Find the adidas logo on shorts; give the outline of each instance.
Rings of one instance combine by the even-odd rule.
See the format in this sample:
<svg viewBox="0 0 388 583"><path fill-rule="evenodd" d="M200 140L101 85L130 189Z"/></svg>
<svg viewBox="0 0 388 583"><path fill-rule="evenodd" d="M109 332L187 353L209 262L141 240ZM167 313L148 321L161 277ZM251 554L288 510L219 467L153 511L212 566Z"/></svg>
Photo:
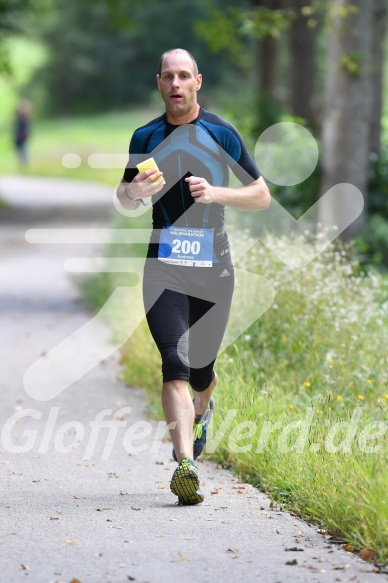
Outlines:
<svg viewBox="0 0 388 583"><path fill-rule="evenodd" d="M222 273L218 276L221 277L223 277L230 276L230 272L226 269L224 269Z"/></svg>

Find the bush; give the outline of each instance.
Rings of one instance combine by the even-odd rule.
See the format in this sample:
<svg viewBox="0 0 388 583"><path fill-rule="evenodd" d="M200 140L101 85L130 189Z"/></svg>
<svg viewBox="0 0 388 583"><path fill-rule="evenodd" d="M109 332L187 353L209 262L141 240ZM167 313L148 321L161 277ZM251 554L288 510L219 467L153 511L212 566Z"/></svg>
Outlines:
<svg viewBox="0 0 388 583"><path fill-rule="evenodd" d="M388 220L384 218L380 215L376 214L371 217L369 221L355 240L354 252L358 258L359 262L364 265L371 265L388 270Z"/></svg>

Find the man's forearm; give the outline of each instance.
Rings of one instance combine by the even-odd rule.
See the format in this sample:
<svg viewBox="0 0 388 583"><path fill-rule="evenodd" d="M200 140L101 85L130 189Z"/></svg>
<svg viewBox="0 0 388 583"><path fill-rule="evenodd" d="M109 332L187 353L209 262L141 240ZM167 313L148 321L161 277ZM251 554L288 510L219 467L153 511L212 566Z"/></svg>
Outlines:
<svg viewBox="0 0 388 583"><path fill-rule="evenodd" d="M219 204L236 208L243 210L263 210L269 207L271 197L268 188L263 180L259 180L249 185L237 188L221 187L212 187L214 188L212 197L213 201Z"/></svg>

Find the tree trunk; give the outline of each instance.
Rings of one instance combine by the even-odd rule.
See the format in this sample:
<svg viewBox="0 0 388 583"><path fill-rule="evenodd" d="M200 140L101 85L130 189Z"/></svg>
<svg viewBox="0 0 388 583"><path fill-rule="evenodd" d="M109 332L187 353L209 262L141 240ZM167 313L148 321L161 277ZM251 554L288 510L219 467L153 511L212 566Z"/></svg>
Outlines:
<svg viewBox="0 0 388 583"><path fill-rule="evenodd" d="M257 42L257 63L259 75L258 78L258 86L259 94L263 96L274 96L278 81L278 64L279 40L270 34L268 34ZM278 10L282 5L282 0L250 0L252 8L267 8L273 10Z"/></svg>
<svg viewBox="0 0 388 583"><path fill-rule="evenodd" d="M270 35L266 35L259 43L258 50L259 59L258 57L259 74L259 91L260 95L271 96L274 98L274 96L278 82L278 62L279 40Z"/></svg>
<svg viewBox="0 0 388 583"><path fill-rule="evenodd" d="M306 4L306 0L288 0L288 7L294 10L295 15L292 20L289 32L290 64L290 88L291 92L290 101L291 111L293 115L303 118L307 121L310 127L317 128L319 115L315 83L317 66L316 59L316 55L317 39L321 23L321 15L314 15L316 22L316 26L312 28L308 26L308 21L311 16L306 16L302 13L302 9Z"/></svg>
<svg viewBox="0 0 388 583"><path fill-rule="evenodd" d="M387 0L374 0L373 5L373 17L372 59L371 81L372 91L372 115L370 129L370 133L369 152L378 156L380 152L381 138L381 122L383 102L383 75L384 53L384 44L386 31L388 10L387 7Z"/></svg>
<svg viewBox="0 0 388 583"><path fill-rule="evenodd" d="M328 55L326 79L325 106L322 137L323 159L322 194L326 193L329 189L339 183L351 183L361 191L366 199L367 170L369 147L369 138L371 115L371 88L370 63L372 36L372 7L375 1L367 0L331 0L329 8L332 12L331 30L328 40ZM324 224L330 223L343 224L351 213L354 203L350 197L337 196L328 204L328 198L321 198L319 205L319 221ZM348 240L355 236L363 225L364 213L342 233L342 240Z"/></svg>

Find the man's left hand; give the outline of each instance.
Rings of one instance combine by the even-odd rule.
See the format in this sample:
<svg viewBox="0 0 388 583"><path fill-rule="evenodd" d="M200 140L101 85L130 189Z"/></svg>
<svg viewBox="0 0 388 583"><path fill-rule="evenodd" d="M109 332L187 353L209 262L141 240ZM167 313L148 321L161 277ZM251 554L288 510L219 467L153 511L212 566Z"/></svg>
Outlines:
<svg viewBox="0 0 388 583"><path fill-rule="evenodd" d="M214 202L214 187L209 184L204 178L193 176L185 178L185 180L189 185L190 190L191 194L195 200L195 202L206 203Z"/></svg>

